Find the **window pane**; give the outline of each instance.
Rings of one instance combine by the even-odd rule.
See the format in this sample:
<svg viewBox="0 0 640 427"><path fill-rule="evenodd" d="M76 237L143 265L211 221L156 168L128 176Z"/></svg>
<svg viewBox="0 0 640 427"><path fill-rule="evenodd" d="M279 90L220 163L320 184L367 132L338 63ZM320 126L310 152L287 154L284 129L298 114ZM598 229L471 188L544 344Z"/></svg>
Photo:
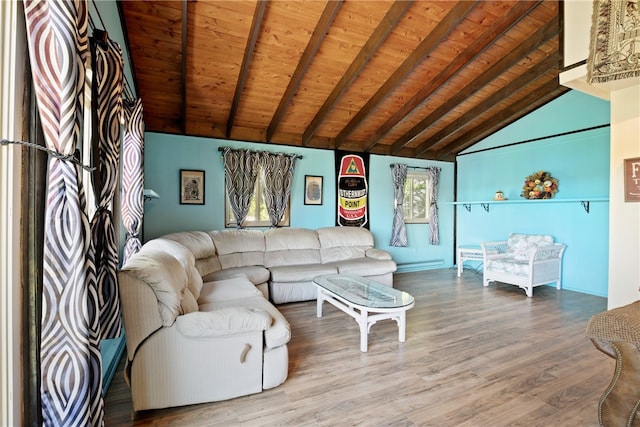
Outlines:
<svg viewBox="0 0 640 427"><path fill-rule="evenodd" d="M411 178L408 177L405 182L404 194L403 207L403 213L405 220L411 219Z"/></svg>
<svg viewBox="0 0 640 427"><path fill-rule="evenodd" d="M246 217L243 223L243 227L268 227L271 225L263 194L263 182L262 173L259 173L254 190L253 196L251 199L249 209ZM227 220L225 226L228 227L232 227L236 225L234 216L228 200L228 195L225 199L225 207ZM280 226L290 226L289 215L289 207L279 225ZM225 196L226 194L226 185L225 187Z"/></svg>
<svg viewBox="0 0 640 427"><path fill-rule="evenodd" d="M416 219L426 219L426 197L427 183L426 179L413 178L412 183L412 217Z"/></svg>

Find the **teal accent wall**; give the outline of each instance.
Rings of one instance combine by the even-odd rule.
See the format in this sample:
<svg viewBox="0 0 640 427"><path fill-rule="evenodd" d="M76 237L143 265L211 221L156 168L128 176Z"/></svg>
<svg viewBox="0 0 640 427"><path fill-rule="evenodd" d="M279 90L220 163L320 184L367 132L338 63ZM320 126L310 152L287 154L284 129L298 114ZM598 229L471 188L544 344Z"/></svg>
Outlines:
<svg viewBox="0 0 640 427"><path fill-rule="evenodd" d="M297 161L293 184L290 211L291 226L314 229L335 225L336 213L336 182L333 150L327 150L232 141L154 133L145 133L145 188L151 188L161 196L145 203L144 241L172 232L192 230L224 229L224 171L218 147L223 146L299 154L304 158ZM452 267L454 262L454 226L453 221L454 163L374 155L370 157L369 177L370 229L374 236L376 246L389 251L402 270ZM405 248L389 247L393 210L393 189L390 168L391 163L405 163L411 166L425 167L436 166L442 169L439 189L440 245L434 246L428 244L429 229L427 224L407 224L409 246ZM179 173L180 169L205 170L205 205L179 205ZM323 205L304 205L304 175L323 176Z"/></svg>
<svg viewBox="0 0 640 427"><path fill-rule="evenodd" d="M496 190L502 190L510 202L492 202L487 213L480 205L471 205L471 213L462 205L456 205L457 224L456 241L458 245L478 244L482 241L503 240L512 232L543 234L551 234L557 241L567 244L563 265L563 288L599 296L607 297L608 275L609 204L607 200L591 202L587 214L579 200L609 199L609 161L610 139L608 126L532 142L507 146L514 143L541 137L591 128L609 123L609 103L582 93L571 91L467 150L457 158L457 201L492 201ZM525 177L539 170L549 171L559 182L559 190L552 202L534 201L523 203L510 203L524 200L520 194Z"/></svg>

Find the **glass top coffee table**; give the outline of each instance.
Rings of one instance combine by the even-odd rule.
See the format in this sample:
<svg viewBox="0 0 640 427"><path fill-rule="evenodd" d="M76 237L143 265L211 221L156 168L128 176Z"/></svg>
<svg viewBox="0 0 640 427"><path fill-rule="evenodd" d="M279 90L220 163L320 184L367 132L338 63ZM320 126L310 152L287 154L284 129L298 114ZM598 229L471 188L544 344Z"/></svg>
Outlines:
<svg viewBox="0 0 640 427"><path fill-rule="evenodd" d="M406 311L413 307L415 303L413 296L407 293L382 284L369 279L358 276L343 274L317 276L313 281L317 288L317 317L322 317L322 303L327 301L356 320L360 327L360 348L362 352L367 352L368 346L368 333L370 329L377 321L385 319L392 319L397 322L399 330L399 342L405 342L406 316Z"/></svg>

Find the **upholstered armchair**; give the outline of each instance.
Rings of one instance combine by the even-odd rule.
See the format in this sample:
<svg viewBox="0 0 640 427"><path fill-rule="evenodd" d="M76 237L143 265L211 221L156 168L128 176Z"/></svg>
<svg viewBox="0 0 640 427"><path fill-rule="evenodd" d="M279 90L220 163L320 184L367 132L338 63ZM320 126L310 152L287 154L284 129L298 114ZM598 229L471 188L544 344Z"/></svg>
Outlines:
<svg viewBox="0 0 640 427"><path fill-rule="evenodd" d="M537 286L555 283L557 290L561 289L562 259L566 245L559 243L555 243L552 237L548 235L535 235L511 233L506 241L481 242L483 253L483 286L489 286L489 282L499 282L516 285L525 290L528 297L533 297L533 288Z"/></svg>
<svg viewBox="0 0 640 427"><path fill-rule="evenodd" d="M596 348L615 360L616 365L611 382L601 396L598 406L598 414L600 425L605 426L631 426L640 425L640 420L637 413L640 402L640 300L631 304L594 315L589 321L586 331L586 335Z"/></svg>

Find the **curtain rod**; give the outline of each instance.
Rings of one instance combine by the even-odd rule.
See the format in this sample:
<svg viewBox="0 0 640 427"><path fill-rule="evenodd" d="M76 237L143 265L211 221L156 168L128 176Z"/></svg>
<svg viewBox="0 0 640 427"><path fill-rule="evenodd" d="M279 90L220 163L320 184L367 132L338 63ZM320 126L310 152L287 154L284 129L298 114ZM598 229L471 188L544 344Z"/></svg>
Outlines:
<svg viewBox="0 0 640 427"><path fill-rule="evenodd" d="M434 168L438 168L433 166L429 167L411 166L407 165L407 168L410 169L421 169L428 170ZM389 167L392 168L396 164L390 164Z"/></svg>
<svg viewBox="0 0 640 427"><path fill-rule="evenodd" d="M92 0L93 7L102 26L102 30L98 28L94 22L90 12L88 13L89 23L90 28L95 32L100 31L104 32L103 38L104 37L108 38L108 31L105 29L107 28L103 20L100 12L96 4L96 0ZM135 98L134 93L129 82L123 66L122 74L123 72L123 98L127 100L134 100ZM128 46L125 47L128 48Z"/></svg>
<svg viewBox="0 0 640 427"><path fill-rule="evenodd" d="M279 154L283 154L292 155L299 159L303 159L303 156L301 155L296 154L284 153L273 152L265 150L258 150L242 149L227 147L220 147L219 146L218 151L223 151L226 149L234 150L239 151L250 151L260 153Z"/></svg>

